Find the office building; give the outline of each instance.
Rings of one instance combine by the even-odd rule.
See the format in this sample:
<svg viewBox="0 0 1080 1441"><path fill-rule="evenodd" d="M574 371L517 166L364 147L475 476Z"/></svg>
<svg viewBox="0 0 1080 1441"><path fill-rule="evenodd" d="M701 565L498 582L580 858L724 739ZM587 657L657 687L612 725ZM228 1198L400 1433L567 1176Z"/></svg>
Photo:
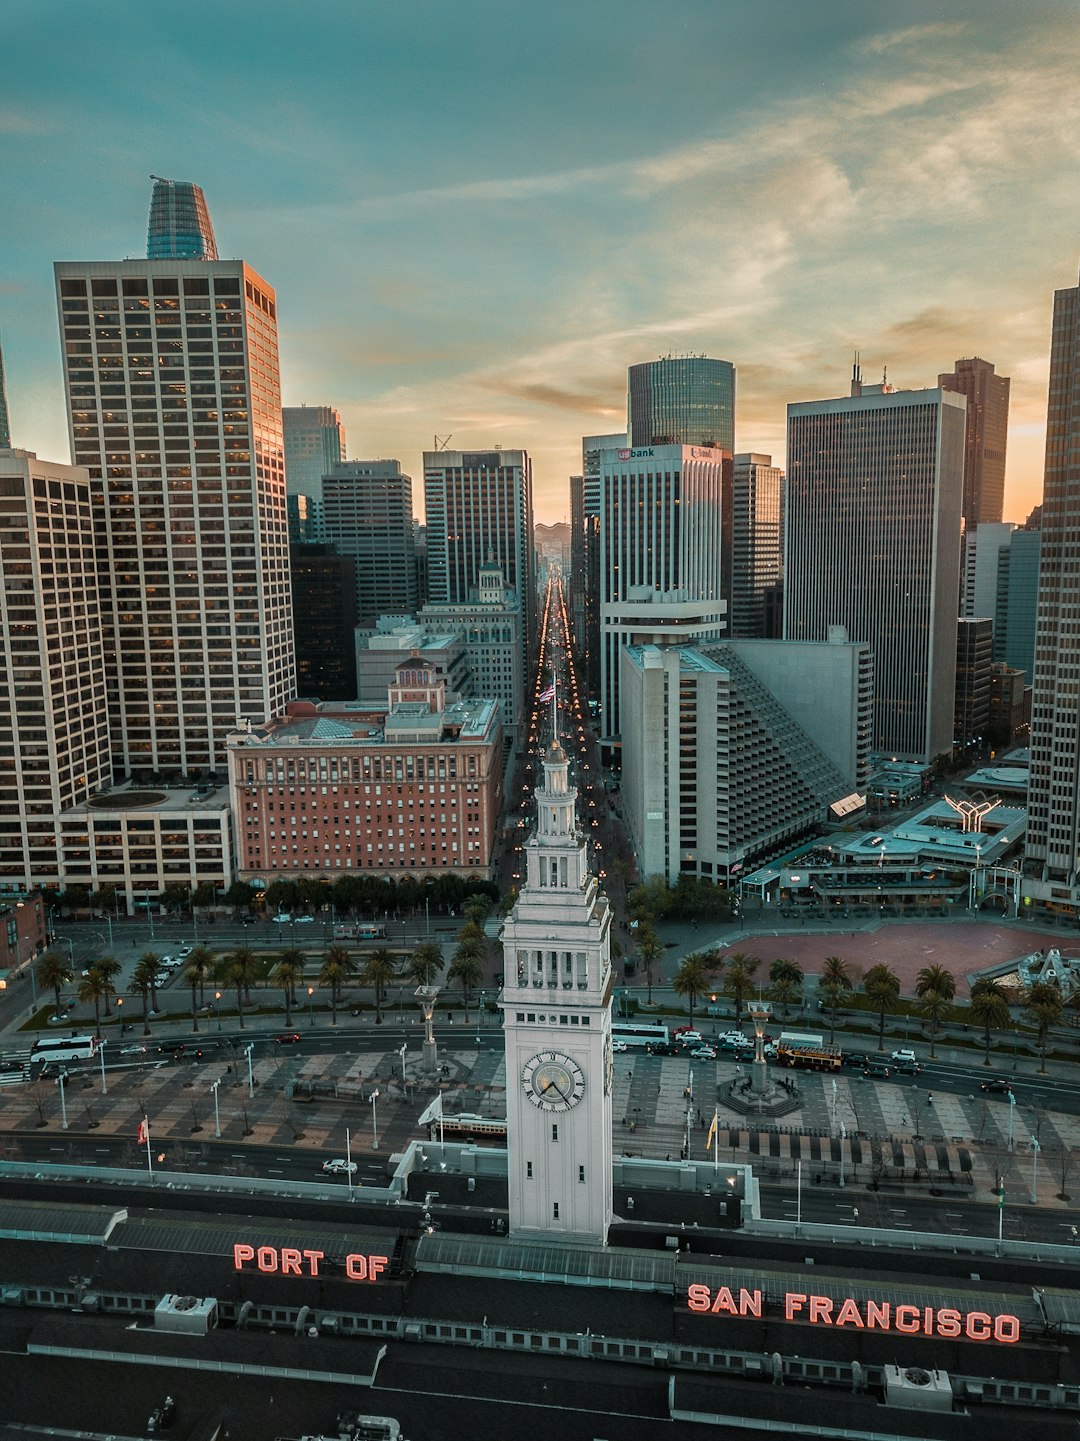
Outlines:
<svg viewBox="0 0 1080 1441"><path fill-rule="evenodd" d="M788 406L788 459L785 514L784 635L791 640L825 640L830 626L842 624L853 641L869 643L874 656L874 750L895 758L928 761L951 751L965 420L965 400L940 389L897 392L885 386L864 386L856 370L851 396Z"/></svg>
<svg viewBox="0 0 1080 1441"><path fill-rule="evenodd" d="M151 202L148 227L147 258L151 260L190 260L217 261L219 257L212 225L203 191L197 184L152 177L155 181Z"/></svg>
<svg viewBox="0 0 1080 1441"><path fill-rule="evenodd" d="M730 502L723 507L728 524L723 525L724 570L723 593L728 605L728 634L733 638L760 638L778 634L775 624L775 607L771 599L782 582L782 470L765 454L745 453L734 455Z"/></svg>
<svg viewBox="0 0 1080 1441"><path fill-rule="evenodd" d="M957 360L952 372L938 375L938 384L941 389L964 396L967 403L964 457L963 518L966 528L1002 522L1010 390L1010 378L996 375L994 365L978 358Z"/></svg>
<svg viewBox="0 0 1080 1441"><path fill-rule="evenodd" d="M357 695L354 638L356 619L356 582L354 558L338 554L333 546L324 544L291 545L290 554L297 684L298 695L329 701L353 700Z"/></svg>
<svg viewBox="0 0 1080 1441"><path fill-rule="evenodd" d="M342 554L355 561L357 625L373 628L381 615L413 615L418 605L418 593L411 477L403 473L397 460L352 461L335 464L322 479L322 536Z"/></svg>
<svg viewBox="0 0 1080 1441"><path fill-rule="evenodd" d="M1001 556L1009 550L1011 538L1016 528L1012 523L987 523L970 526L964 531L962 548L963 570L960 615L968 617L994 617L997 609Z"/></svg>
<svg viewBox="0 0 1080 1441"><path fill-rule="evenodd" d="M28 451L0 450L0 577L0 887L61 886L62 874L57 838L57 817L65 810L108 788L112 779L98 567L93 520L97 494L85 469L42 461Z"/></svg>
<svg viewBox="0 0 1080 1441"><path fill-rule="evenodd" d="M73 459L90 473L98 561L108 579L100 588L114 778L204 774L224 765L224 737L240 715L258 721L280 713L295 691L295 680L274 290L242 261L164 260L60 263L55 268Z"/></svg>
<svg viewBox="0 0 1080 1441"><path fill-rule="evenodd" d="M717 446L730 453L734 452L735 367L729 362L704 356L669 356L628 367L628 446L634 449L657 445Z"/></svg>
<svg viewBox="0 0 1080 1441"><path fill-rule="evenodd" d="M448 701L477 694L472 687L470 666L462 635L455 631L440 632L413 619L384 617L374 632L359 629L355 632L357 691L357 703L362 709L377 710L384 707L388 690L394 682L399 664L404 660L422 661L444 686Z"/></svg>
<svg viewBox="0 0 1080 1441"><path fill-rule="evenodd" d="M995 661L991 666L990 679L990 709L989 724L991 745L1007 746L1023 736L1030 724L1031 687L1025 685L1025 672Z"/></svg>
<svg viewBox="0 0 1080 1441"><path fill-rule="evenodd" d="M663 876L672 884L684 873L728 885L786 844L825 822L830 807L866 790L873 688L870 647L850 643L837 627L826 644L744 640L705 646L629 646L622 653L622 794L627 824L642 877Z"/></svg>
<svg viewBox="0 0 1080 1441"><path fill-rule="evenodd" d="M958 622L954 711L954 741L958 748L979 750L985 745L990 718L990 708L993 622L987 617L960 617Z"/></svg>
<svg viewBox="0 0 1080 1441"><path fill-rule="evenodd" d="M1080 650L1076 647L1080 623L1080 451L1075 440L1080 427L1080 288L1056 291L1052 331L1041 540L1041 551L1030 747L1029 820L1025 862L1033 879L1041 883L1032 895L1076 906L1080 901L1080 743L1077 732L1077 698L1080 693Z"/></svg>
<svg viewBox="0 0 1080 1441"><path fill-rule="evenodd" d="M346 437L340 414L332 406L282 407L286 485L290 520L290 535L293 540L318 541L322 539L323 478L338 464L346 460Z"/></svg>
<svg viewBox="0 0 1080 1441"><path fill-rule="evenodd" d="M229 737L229 762L240 876L252 879L302 873L333 879L343 871L375 871L397 876L442 871L489 880L502 805L503 747L498 703L494 700L448 701L444 683L424 660L411 657L400 662L382 709L366 714L360 707L296 701L285 716L258 727L241 727Z"/></svg>
<svg viewBox="0 0 1080 1441"><path fill-rule="evenodd" d="M994 659L1024 673L1029 687L1033 679L1042 536L1039 527L1026 526L1012 531L1008 546L999 553L994 616Z"/></svg>
<svg viewBox="0 0 1080 1441"><path fill-rule="evenodd" d="M571 479L571 509L574 531L571 556L571 606L576 644L587 696L590 702L599 704L601 675L600 607L601 603L600 492L600 460L604 451L627 449L627 438L625 432L582 437L582 475Z"/></svg>
<svg viewBox="0 0 1080 1441"><path fill-rule="evenodd" d="M490 562L500 566L505 586L515 594L521 615L524 673L529 673L528 658L536 647L536 575L533 530L532 467L528 454L523 450L453 451L424 452L424 475L427 540L428 604L435 606L468 603L479 581L481 567Z"/></svg>
<svg viewBox="0 0 1080 1441"><path fill-rule="evenodd" d="M730 488L731 455L717 448L672 445L604 450L599 459L600 702L601 738L612 746L621 732L619 705L620 651L626 645L688 644L720 639L727 619L721 584L721 508L725 484Z"/></svg>
<svg viewBox="0 0 1080 1441"><path fill-rule="evenodd" d="M524 846L525 880L501 931L505 979L500 997L504 1029L508 1154L508 1229L512 1242L545 1237L566 1244L604 1246L613 1217L612 1004L614 978L610 958L613 911L588 868L588 836L578 818L567 756L556 739L544 756L542 785L536 790L537 830Z"/></svg>
<svg viewBox="0 0 1080 1441"><path fill-rule="evenodd" d="M11 444L11 437L10 420L7 397L3 353L2 347L0 347L0 451L10 448Z"/></svg>

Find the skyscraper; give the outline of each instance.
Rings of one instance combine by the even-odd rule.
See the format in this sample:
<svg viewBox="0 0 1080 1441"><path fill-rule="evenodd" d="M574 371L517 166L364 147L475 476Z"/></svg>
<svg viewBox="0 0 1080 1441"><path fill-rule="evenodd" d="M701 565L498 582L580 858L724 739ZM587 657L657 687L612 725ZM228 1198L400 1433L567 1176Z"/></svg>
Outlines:
<svg viewBox="0 0 1080 1441"><path fill-rule="evenodd" d="M1030 749L1029 810L1026 855L1041 881L1057 886L1054 897L1077 904L1080 861L1080 745L1077 733L1077 699L1080 692L1080 651L1077 647L1080 618L1080 453L1075 439L1080 427L1080 285L1055 293L1051 348L1042 517L1041 551Z"/></svg>
<svg viewBox="0 0 1080 1441"><path fill-rule="evenodd" d="M147 250L147 259L189 259L215 261L219 258L213 229L202 188L193 183L152 177L155 181L149 216Z"/></svg>
<svg viewBox="0 0 1080 1441"><path fill-rule="evenodd" d="M994 616L994 659L1024 673L1027 685L1031 685L1034 672L1034 665L1042 531L1037 527L1026 526L1012 531L1008 547L999 553Z"/></svg>
<svg viewBox="0 0 1080 1441"><path fill-rule="evenodd" d="M733 638L758 638L768 635L767 595L780 583L782 575L782 519L781 506L783 473L768 454L743 453L734 456L730 506L725 506L729 521L722 539L725 558L725 596L728 601L728 634Z"/></svg>
<svg viewBox="0 0 1080 1441"><path fill-rule="evenodd" d="M282 411L286 482L293 539L322 540L323 477L329 474L334 466L346 460L346 441L345 430L337 410L328 406L284 407ZM305 515L307 525L302 534L299 527L301 513Z"/></svg>
<svg viewBox="0 0 1080 1441"><path fill-rule="evenodd" d="M101 601L113 765L116 775L188 774L224 768L224 736L240 717L260 721L281 713L295 686L275 302L274 290L242 261L164 260L62 263L55 268L73 457L90 472L97 548L103 574Z"/></svg>
<svg viewBox="0 0 1080 1441"><path fill-rule="evenodd" d="M532 467L530 458L524 450L497 450L470 452L440 450L424 453L424 472L429 603L436 605L467 602L479 582L481 566L491 561L500 565L506 585L517 594L522 620L523 643L527 655L536 645L536 591L533 525Z"/></svg>
<svg viewBox="0 0 1080 1441"><path fill-rule="evenodd" d="M582 437L582 475L571 479L571 517L580 516L580 526L574 521L578 550L571 555L574 628L589 701L599 702L600 693L600 511L600 459L604 450L625 449L628 441L625 433Z"/></svg>
<svg viewBox="0 0 1080 1441"><path fill-rule="evenodd" d="M329 544L292 544L290 552L297 686L299 695L324 701L351 701L357 698L357 687L354 632L356 623L356 563L352 557L340 554Z"/></svg>
<svg viewBox="0 0 1080 1441"><path fill-rule="evenodd" d="M356 624L371 629L382 615L414 615L419 601L412 498L412 480L396 460L348 461L334 465L322 481L322 529L325 540L336 547L340 554L355 559L356 585Z"/></svg>
<svg viewBox="0 0 1080 1441"><path fill-rule="evenodd" d="M852 640L870 643L874 656L874 750L901 758L929 762L952 747L965 416L963 399L938 389L896 392L884 386L863 386L856 374L850 397L789 405L785 556L784 638L825 641L830 625L844 625Z"/></svg>
<svg viewBox="0 0 1080 1441"><path fill-rule="evenodd" d="M9 448L11 444L10 422L7 399L2 347L0 349L0 450Z"/></svg>
<svg viewBox="0 0 1080 1441"><path fill-rule="evenodd" d="M938 384L942 389L965 396L967 401L964 471L963 516L966 527L1002 521L1010 389L1010 378L996 375L994 365L978 358L956 360L953 372L938 375Z"/></svg>
<svg viewBox="0 0 1080 1441"><path fill-rule="evenodd" d="M735 369L730 362L703 356L669 356L629 367L628 384L628 443L631 448L659 445L719 446L729 452L734 451Z"/></svg>

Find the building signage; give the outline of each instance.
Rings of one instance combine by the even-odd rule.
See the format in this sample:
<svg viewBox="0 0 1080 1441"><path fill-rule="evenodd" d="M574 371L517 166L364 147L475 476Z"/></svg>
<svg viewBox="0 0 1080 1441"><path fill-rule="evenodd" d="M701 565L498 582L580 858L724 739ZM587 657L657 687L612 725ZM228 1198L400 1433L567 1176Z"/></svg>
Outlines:
<svg viewBox="0 0 1080 1441"><path fill-rule="evenodd" d="M1021 1323L1017 1316L892 1302L861 1301L788 1291L783 1298L784 1320L859 1330L878 1330L925 1336L1011 1343L1019 1341ZM759 1318L763 1315L765 1296L760 1289L734 1289L724 1286L713 1288L700 1283L687 1286L687 1305L692 1312Z"/></svg>
<svg viewBox="0 0 1080 1441"><path fill-rule="evenodd" d="M319 1262L325 1259L325 1253L318 1250L268 1246L255 1247L244 1244L234 1244L234 1270L256 1269L264 1274L319 1277ZM348 1254L344 1259L346 1278L355 1281L375 1281L390 1263L387 1256L356 1254Z"/></svg>
<svg viewBox="0 0 1080 1441"><path fill-rule="evenodd" d="M618 452L618 458L622 461L633 459L646 458L652 458L654 455L654 448L637 448L633 449L620 449Z"/></svg>

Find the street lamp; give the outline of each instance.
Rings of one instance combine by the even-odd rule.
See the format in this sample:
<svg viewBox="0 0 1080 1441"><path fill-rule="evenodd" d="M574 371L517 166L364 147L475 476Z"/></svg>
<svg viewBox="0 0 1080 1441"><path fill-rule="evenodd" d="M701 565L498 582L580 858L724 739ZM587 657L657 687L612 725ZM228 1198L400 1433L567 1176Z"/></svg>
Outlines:
<svg viewBox="0 0 1080 1441"><path fill-rule="evenodd" d="M107 1089L105 1069L105 1048L107 1044L107 1040L102 1040L99 1044L99 1049L101 1076L101 1089L103 1095L107 1095Z"/></svg>
<svg viewBox="0 0 1080 1441"><path fill-rule="evenodd" d="M123 1019L123 1015L122 1011L123 1001L123 997L117 997L116 1002L117 1012L120 1019L120 1036L123 1037L126 1028L126 1024Z"/></svg>
<svg viewBox="0 0 1080 1441"><path fill-rule="evenodd" d="M409 1046L406 1040L400 1049L399 1053L401 1058L403 1086L407 1084L407 1078L405 1064L405 1057Z"/></svg>
<svg viewBox="0 0 1080 1441"><path fill-rule="evenodd" d="M249 1098L254 1098L254 1086L252 1064L253 1043L249 1043L246 1048L249 1088Z"/></svg>
<svg viewBox="0 0 1080 1441"><path fill-rule="evenodd" d="M1013 1148L1013 1115L1016 1102L1013 1092L1010 1090L1007 1095L1009 1106L1008 1145L1008 1150L1011 1152Z"/></svg>
<svg viewBox="0 0 1080 1441"><path fill-rule="evenodd" d="M373 1116L373 1138L372 1149L378 1149L377 1118L377 1113L376 1102L381 1092L377 1088L372 1091L371 1098L371 1104Z"/></svg>
<svg viewBox="0 0 1080 1441"><path fill-rule="evenodd" d="M1037 1204L1037 1169L1039 1152L1041 1148L1038 1140L1033 1134L1031 1136L1033 1167L1032 1173L1031 1204L1033 1205Z"/></svg>
<svg viewBox="0 0 1080 1441"><path fill-rule="evenodd" d="M62 1116L62 1129L68 1129L68 1123L66 1109L65 1090L64 1088L66 1076L66 1072L62 1070L58 1073L57 1079L60 1093Z"/></svg>
<svg viewBox="0 0 1080 1441"><path fill-rule="evenodd" d="M219 1032L222 1030L222 1024L220 1012L221 991L215 991L215 1001L214 1006L217 1017L217 1025Z"/></svg>
<svg viewBox="0 0 1080 1441"><path fill-rule="evenodd" d="M310 986L307 988L307 992L309 1003L309 1024L312 1029L314 1026L313 1001L314 987Z"/></svg>
<svg viewBox="0 0 1080 1441"><path fill-rule="evenodd" d="M215 1114L215 1136L220 1139L221 1136L218 1093L221 1082L219 1079L212 1083L211 1088L213 1094Z"/></svg>

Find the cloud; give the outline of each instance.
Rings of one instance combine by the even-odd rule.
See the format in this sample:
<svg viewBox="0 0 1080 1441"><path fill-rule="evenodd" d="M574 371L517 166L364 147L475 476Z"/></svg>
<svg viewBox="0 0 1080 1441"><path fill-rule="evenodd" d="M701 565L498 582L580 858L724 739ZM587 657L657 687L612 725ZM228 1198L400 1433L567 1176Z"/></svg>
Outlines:
<svg viewBox="0 0 1080 1441"><path fill-rule="evenodd" d="M870 55L879 55L893 49L904 47L924 47L929 44L955 38L965 33L968 27L963 22L938 22L906 27L902 29L880 33L861 40L853 47L855 51Z"/></svg>

